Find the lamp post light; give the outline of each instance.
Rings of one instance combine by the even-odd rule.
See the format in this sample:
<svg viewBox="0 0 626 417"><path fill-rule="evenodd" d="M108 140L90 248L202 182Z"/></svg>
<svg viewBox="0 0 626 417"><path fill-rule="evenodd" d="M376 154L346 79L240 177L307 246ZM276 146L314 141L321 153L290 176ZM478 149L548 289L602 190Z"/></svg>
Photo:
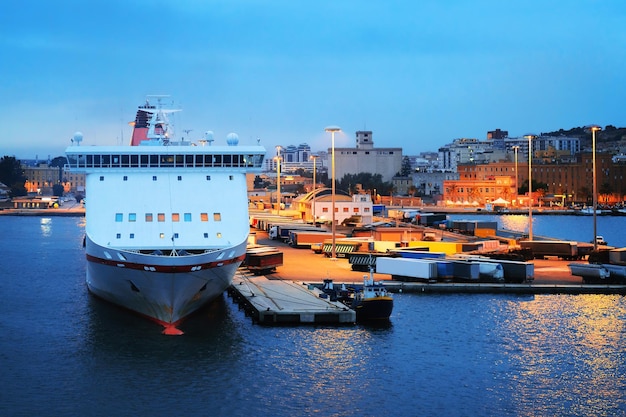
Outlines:
<svg viewBox="0 0 626 417"><path fill-rule="evenodd" d="M313 223L315 227L316 225L315 206L315 201L316 193L315 195L316 187L316 161L319 157L319 155L311 155L311 157L310 157L313 161L313 184L312 191L313 195L312 202L312 211Z"/></svg>
<svg viewBox="0 0 626 417"><path fill-rule="evenodd" d="M331 133L331 199L332 221L331 229L332 233L332 242L331 259L336 259L336 240L335 209L335 143L335 133L342 130L337 126L329 126L325 128L325 131Z"/></svg>
<svg viewBox="0 0 626 417"><path fill-rule="evenodd" d="M597 212L597 185L596 162L596 131L600 131L601 127L597 125L593 125L589 127L592 133L592 166L593 188L592 192L593 194L593 245L594 251L597 251L597 218L596 220Z"/></svg>
<svg viewBox="0 0 626 417"><path fill-rule="evenodd" d="M532 141L538 136L534 134L527 134L523 137L528 138L528 155L529 161L528 165L529 169L528 182L528 193L529 201L528 205L529 213L529 240L532 241L533 239L533 231L532 208L532 159L533 155L532 150Z"/></svg>
<svg viewBox="0 0 626 417"><path fill-rule="evenodd" d="M518 188L519 190L518 181L518 151L520 147L516 145L511 148L514 150L515 160L515 190L516 200L517 202Z"/></svg>
<svg viewBox="0 0 626 417"><path fill-rule="evenodd" d="M281 204L281 192L280 183L281 161L281 155L280 157L281 146L276 147L277 151L277 155L276 159L277 163L277 213L280 214Z"/></svg>

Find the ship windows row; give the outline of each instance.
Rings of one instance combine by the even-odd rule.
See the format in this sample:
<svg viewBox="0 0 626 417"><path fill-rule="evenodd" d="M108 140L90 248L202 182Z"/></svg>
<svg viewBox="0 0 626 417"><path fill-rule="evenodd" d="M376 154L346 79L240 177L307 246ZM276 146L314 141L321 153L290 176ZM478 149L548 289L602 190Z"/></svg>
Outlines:
<svg viewBox="0 0 626 417"><path fill-rule="evenodd" d="M158 234L160 239L164 239L166 238L166 234L162 232ZM171 239L176 239L180 238L178 233L174 233L171 237ZM120 233L116 233L116 239L120 239L122 238L122 234ZM135 233L130 233L129 236L130 240L135 238ZM222 238L222 233L217 231L216 236L218 238ZM203 232L203 236L205 239L209 237L209 234L205 232L204 234Z"/></svg>
<svg viewBox="0 0 626 417"><path fill-rule="evenodd" d="M153 181L157 181L158 180L158 176L155 175L151 177ZM207 174L206 178L207 182L211 180L211 176ZM123 176L123 181L128 181L128 176L124 175L126 176ZM99 181L104 181L105 177L104 176L100 176L99 179ZM182 176L178 175L177 178L178 181L182 181ZM233 175L229 175L229 180L233 181L234 177Z"/></svg>
<svg viewBox="0 0 626 417"><path fill-rule="evenodd" d="M173 222L192 222L193 218L192 213L181 213L171 213L170 220ZM156 217L153 213L145 213L143 218L146 223L155 222L155 218L157 222L166 222L166 213L156 213ZM138 218L137 213L128 213L127 220L129 222L137 222ZM199 213L199 220L202 222L209 222L209 213ZM124 222L124 213L115 213L115 222ZM217 222L221 222L221 213L212 213L213 221Z"/></svg>
<svg viewBox="0 0 626 417"><path fill-rule="evenodd" d="M260 168L265 155L247 154L192 154L174 155L170 154L160 155L99 155L86 154L84 155L72 155L68 156L68 162L71 167L82 168L136 168L143 167L158 168L162 167L166 168L173 167L197 168L214 167L256 167Z"/></svg>

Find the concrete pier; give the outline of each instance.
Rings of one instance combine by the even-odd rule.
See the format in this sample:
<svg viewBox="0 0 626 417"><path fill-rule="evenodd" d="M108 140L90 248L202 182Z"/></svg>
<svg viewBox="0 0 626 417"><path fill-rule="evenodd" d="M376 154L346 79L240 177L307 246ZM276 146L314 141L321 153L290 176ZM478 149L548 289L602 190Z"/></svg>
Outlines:
<svg viewBox="0 0 626 417"><path fill-rule="evenodd" d="M615 294L626 295L626 285L564 284L546 284L524 283L520 284L506 283L428 283L385 281L385 287L391 292L435 294L469 293L496 294L525 294L529 295L542 294Z"/></svg>
<svg viewBox="0 0 626 417"><path fill-rule="evenodd" d="M353 324L356 320L356 313L344 304L338 301L330 301L328 297L319 297L322 292L318 289L299 282L277 279L269 279L264 276L247 276L240 270L235 277L228 293L255 322L268 325L287 324Z"/></svg>

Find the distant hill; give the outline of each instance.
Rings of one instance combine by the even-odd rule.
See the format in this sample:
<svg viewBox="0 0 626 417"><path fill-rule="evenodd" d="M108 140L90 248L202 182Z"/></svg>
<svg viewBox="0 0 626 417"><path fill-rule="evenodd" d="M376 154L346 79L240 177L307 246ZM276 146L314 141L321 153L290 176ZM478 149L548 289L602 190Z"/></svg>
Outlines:
<svg viewBox="0 0 626 417"><path fill-rule="evenodd" d="M616 127L612 125L607 125L600 131L596 133L596 139L600 142L610 142L619 141L626 137L626 127ZM583 126L569 129L570 130L559 129L558 131L550 132L543 132L542 135L549 136L555 136L578 137L582 139L586 139L590 141L592 136L590 131L589 131Z"/></svg>

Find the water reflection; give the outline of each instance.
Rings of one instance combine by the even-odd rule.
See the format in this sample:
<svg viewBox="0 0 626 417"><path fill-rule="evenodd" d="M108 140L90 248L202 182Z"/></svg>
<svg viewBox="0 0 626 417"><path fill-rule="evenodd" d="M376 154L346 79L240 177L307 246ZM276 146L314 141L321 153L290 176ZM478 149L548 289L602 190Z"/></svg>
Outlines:
<svg viewBox="0 0 626 417"><path fill-rule="evenodd" d="M500 223L500 228L513 231L524 233L528 233L528 215L507 215L499 217ZM533 227L536 223L535 218L533 218Z"/></svg>
<svg viewBox="0 0 626 417"><path fill-rule="evenodd" d="M504 348L508 352L502 382L514 397L514 403L524 405L525 415L614 415L620 410L621 392L625 392L626 386L623 376L626 360L623 350L626 303L622 296L593 295L573 296L562 295L558 296L537 296L535 302L508 304L503 307L510 312L504 316L510 318L502 323L500 330Z"/></svg>
<svg viewBox="0 0 626 417"><path fill-rule="evenodd" d="M52 219L50 218L43 217L41 218L40 219L40 224L41 236L44 237L50 237L52 232Z"/></svg>

